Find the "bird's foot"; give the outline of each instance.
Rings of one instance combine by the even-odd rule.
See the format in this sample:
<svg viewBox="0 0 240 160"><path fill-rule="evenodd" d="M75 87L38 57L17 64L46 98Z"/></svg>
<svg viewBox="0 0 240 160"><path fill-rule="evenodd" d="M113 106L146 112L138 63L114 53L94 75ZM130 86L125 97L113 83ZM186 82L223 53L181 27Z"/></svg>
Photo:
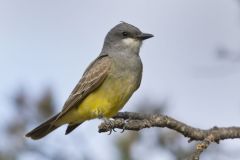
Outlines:
<svg viewBox="0 0 240 160"><path fill-rule="evenodd" d="M107 118L103 118L104 123L109 126L110 130L109 129L109 134L108 134L109 136L112 132L112 131L116 132L116 130L115 130L113 121Z"/></svg>
<svg viewBox="0 0 240 160"><path fill-rule="evenodd" d="M124 132L126 127L125 128L126 125L126 123L123 127L121 132L119 133L123 133Z"/></svg>
<svg viewBox="0 0 240 160"><path fill-rule="evenodd" d="M119 133L123 133L126 129L127 123L129 122L129 118L128 120L125 120L125 122L122 128L122 131Z"/></svg>

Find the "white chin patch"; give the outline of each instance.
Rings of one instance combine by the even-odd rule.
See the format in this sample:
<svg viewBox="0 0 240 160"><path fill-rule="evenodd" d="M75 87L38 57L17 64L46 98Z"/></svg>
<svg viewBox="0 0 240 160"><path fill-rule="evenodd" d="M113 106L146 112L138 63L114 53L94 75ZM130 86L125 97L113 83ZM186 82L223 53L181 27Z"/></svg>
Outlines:
<svg viewBox="0 0 240 160"><path fill-rule="evenodd" d="M138 40L131 38L126 38L122 40L124 44L132 48L139 48L141 46L141 42Z"/></svg>

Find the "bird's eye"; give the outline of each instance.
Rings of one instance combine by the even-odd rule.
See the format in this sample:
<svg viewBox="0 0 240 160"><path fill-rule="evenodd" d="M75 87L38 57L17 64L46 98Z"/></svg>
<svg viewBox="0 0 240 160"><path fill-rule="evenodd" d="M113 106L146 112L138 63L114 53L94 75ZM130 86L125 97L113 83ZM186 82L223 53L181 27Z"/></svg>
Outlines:
<svg viewBox="0 0 240 160"><path fill-rule="evenodd" d="M122 32L122 35L125 37L129 36L128 35L128 33L126 32Z"/></svg>

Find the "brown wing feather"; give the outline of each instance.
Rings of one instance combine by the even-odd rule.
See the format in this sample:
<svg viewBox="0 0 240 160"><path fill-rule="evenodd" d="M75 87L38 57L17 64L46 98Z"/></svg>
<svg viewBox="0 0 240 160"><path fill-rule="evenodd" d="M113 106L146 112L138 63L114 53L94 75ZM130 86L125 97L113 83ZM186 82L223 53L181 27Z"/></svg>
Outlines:
<svg viewBox="0 0 240 160"><path fill-rule="evenodd" d="M107 77L111 64L110 58L106 55L105 56L101 56L99 57L92 63L90 65L87 69L83 75L83 76L72 92L71 94L65 103L62 111L60 115L61 116L73 108L78 106L81 101L90 93L101 85L105 78Z"/></svg>
<svg viewBox="0 0 240 160"><path fill-rule="evenodd" d="M73 108L77 107L86 96L101 85L106 77L107 77L111 64L110 58L107 56L100 56L89 66L83 75L83 76L79 82L76 86L67 100L64 105L62 112L61 112L48 120L27 134L26 136L35 139L39 139L45 136L55 129L59 127L60 126L55 125L54 122L64 115L70 110ZM77 124L73 125L70 125L67 130L66 133L67 134L71 132L74 129L81 124Z"/></svg>

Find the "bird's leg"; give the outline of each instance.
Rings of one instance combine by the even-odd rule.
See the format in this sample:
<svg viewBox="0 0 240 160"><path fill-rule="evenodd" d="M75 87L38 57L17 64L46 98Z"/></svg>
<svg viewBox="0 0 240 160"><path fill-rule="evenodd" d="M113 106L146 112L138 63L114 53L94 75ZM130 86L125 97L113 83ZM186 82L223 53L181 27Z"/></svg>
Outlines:
<svg viewBox="0 0 240 160"><path fill-rule="evenodd" d="M128 120L125 120L125 122L122 128L122 131L119 133L123 133L125 131L127 123L131 120L130 119L126 119Z"/></svg>
<svg viewBox="0 0 240 160"><path fill-rule="evenodd" d="M126 125L125 123L124 125L121 132L119 133L123 133L125 131Z"/></svg>
<svg viewBox="0 0 240 160"><path fill-rule="evenodd" d="M114 124L109 118L103 117L102 118L105 124L108 124L106 125L110 126L111 130L110 128L109 136L112 132L112 131L116 132L115 127L114 129Z"/></svg>

